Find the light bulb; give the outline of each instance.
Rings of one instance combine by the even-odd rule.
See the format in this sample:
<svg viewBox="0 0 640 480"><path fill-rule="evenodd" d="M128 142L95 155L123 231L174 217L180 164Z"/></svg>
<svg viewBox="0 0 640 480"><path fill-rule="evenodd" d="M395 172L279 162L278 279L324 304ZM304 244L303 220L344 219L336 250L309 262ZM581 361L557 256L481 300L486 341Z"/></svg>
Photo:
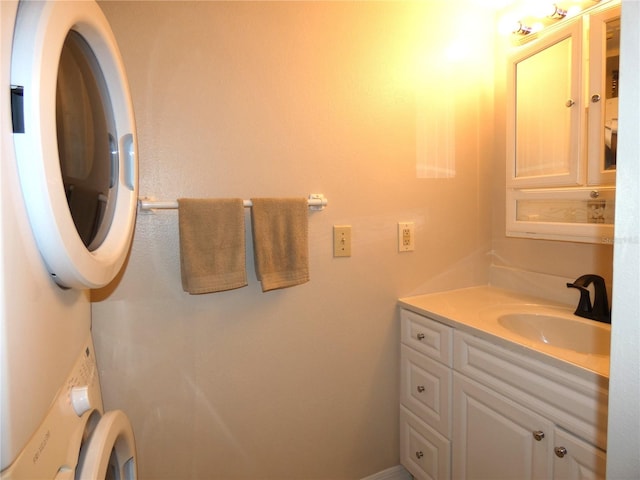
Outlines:
<svg viewBox="0 0 640 480"><path fill-rule="evenodd" d="M532 24L530 28L530 33L535 33L540 31L543 30L544 26L545 25L541 22L536 22Z"/></svg>
<svg viewBox="0 0 640 480"><path fill-rule="evenodd" d="M514 14L507 14L502 17L498 23L498 30L500 34L505 35L511 34L517 31L520 27L520 23L517 18Z"/></svg>
<svg viewBox="0 0 640 480"><path fill-rule="evenodd" d="M581 11L582 9L580 5L572 5L572 6L568 8L566 17L572 17L578 15Z"/></svg>

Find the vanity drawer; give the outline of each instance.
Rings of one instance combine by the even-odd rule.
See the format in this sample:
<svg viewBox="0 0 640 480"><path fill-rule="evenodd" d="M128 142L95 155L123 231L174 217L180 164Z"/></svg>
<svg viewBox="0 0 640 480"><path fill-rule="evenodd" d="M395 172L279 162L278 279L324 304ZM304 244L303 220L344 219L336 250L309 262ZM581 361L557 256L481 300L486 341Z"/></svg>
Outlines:
<svg viewBox="0 0 640 480"><path fill-rule="evenodd" d="M450 410L451 398L452 372L450 368L402 344L401 349L401 403L428 424L446 437L450 437L451 427L451 414Z"/></svg>
<svg viewBox="0 0 640 480"><path fill-rule="evenodd" d="M428 356L448 366L452 366L452 354L453 328L408 310L401 309L401 339L403 343Z"/></svg>
<svg viewBox="0 0 640 480"><path fill-rule="evenodd" d="M413 475L415 479L422 480L445 479L450 478L450 462L451 448L450 441L431 428L405 408L400 406L400 456L401 464Z"/></svg>

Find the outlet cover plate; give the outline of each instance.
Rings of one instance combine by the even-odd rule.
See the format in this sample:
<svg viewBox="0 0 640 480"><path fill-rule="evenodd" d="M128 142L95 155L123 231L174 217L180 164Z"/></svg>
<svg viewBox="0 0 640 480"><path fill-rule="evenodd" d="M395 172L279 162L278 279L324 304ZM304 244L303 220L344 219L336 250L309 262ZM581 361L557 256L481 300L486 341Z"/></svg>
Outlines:
<svg viewBox="0 0 640 480"><path fill-rule="evenodd" d="M398 222L398 252L409 252L415 250L415 226L414 222Z"/></svg>

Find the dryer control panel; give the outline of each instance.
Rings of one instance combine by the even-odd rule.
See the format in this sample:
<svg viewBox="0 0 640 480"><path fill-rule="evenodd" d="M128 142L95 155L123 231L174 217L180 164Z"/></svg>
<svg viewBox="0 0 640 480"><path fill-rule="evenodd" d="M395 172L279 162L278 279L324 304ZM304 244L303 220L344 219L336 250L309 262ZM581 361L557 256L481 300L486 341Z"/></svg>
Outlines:
<svg viewBox="0 0 640 480"><path fill-rule="evenodd" d="M86 411L98 409L102 411L102 406L99 388L96 388L98 380L96 364L94 354L91 347L87 346L77 362L75 369L68 379L67 384L68 397L69 403L78 416L82 416Z"/></svg>
<svg viewBox="0 0 640 480"><path fill-rule="evenodd" d="M78 463L82 442L89 434L88 430L96 424L104 411L92 339L89 336L72 370L64 383L45 418L15 461L8 468L1 472L3 480L14 480L28 478L58 478L66 472L73 474Z"/></svg>

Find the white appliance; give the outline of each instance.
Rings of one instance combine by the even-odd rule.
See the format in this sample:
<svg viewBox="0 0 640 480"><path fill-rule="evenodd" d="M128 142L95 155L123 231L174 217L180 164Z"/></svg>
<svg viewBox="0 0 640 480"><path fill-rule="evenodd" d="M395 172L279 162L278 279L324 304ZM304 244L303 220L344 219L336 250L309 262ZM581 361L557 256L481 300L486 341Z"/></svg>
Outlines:
<svg viewBox="0 0 640 480"><path fill-rule="evenodd" d="M123 66L113 35L100 8L94 1L0 1L1 110L0 242L0 479L136 478L135 444L130 422L121 411L104 412L90 328L91 316L89 289L107 285L120 270L128 252L134 227L137 197L136 137L131 102Z"/></svg>

